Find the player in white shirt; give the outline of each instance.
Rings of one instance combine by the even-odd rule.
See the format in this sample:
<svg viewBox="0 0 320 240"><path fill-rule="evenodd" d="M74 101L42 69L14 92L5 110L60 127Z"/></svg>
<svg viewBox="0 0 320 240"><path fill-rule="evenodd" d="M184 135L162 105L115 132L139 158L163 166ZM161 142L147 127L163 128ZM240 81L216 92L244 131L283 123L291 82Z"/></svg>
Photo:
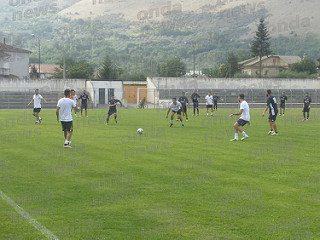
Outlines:
<svg viewBox="0 0 320 240"><path fill-rule="evenodd" d="M39 89L36 89L32 99L28 105L28 106L33 102L34 102L33 115L36 119L35 125L41 123L42 119L43 118L39 117L39 114L41 110L41 102L43 99L45 103L48 103L45 98L42 97L39 93Z"/></svg>
<svg viewBox="0 0 320 240"><path fill-rule="evenodd" d="M241 138L242 141L248 138L249 137L241 128L241 126L243 126L247 124L250 125L250 112L248 103L244 100L244 94L239 94L238 99L240 103L240 112L228 115L231 117L235 115L241 115L240 117L234 125L234 139L229 140L232 141L238 141L238 132L241 132L243 136L243 138Z"/></svg>
<svg viewBox="0 0 320 240"><path fill-rule="evenodd" d="M62 130L64 133L65 140L64 147L67 148L71 148L71 139L73 131L73 126L72 109L76 109L76 103L71 99L70 98L70 93L71 93L70 89L66 89L64 92L65 97L60 99L58 102L56 110L57 121L59 122L60 121L62 126ZM59 112L60 114L60 119L59 116Z"/></svg>
<svg viewBox="0 0 320 240"><path fill-rule="evenodd" d="M207 117L209 116L208 111L210 107L211 110L211 116L213 116L213 95L212 97L211 92L208 92L208 94L205 98L206 100L207 116Z"/></svg>
<svg viewBox="0 0 320 240"><path fill-rule="evenodd" d="M181 111L184 112L182 105L179 101L176 100L176 98L172 98L172 102L169 106L166 117L167 119L170 111L171 109L171 120L170 127L174 126L173 125L173 119L176 112L178 116L178 118L181 122L181 125L184 126L184 124L183 120L181 116Z"/></svg>
<svg viewBox="0 0 320 240"><path fill-rule="evenodd" d="M74 109L75 115L76 118L77 116L77 112L79 109L79 100L76 94L76 91L73 89L71 89L70 98L71 99L75 102L76 106L75 111Z"/></svg>

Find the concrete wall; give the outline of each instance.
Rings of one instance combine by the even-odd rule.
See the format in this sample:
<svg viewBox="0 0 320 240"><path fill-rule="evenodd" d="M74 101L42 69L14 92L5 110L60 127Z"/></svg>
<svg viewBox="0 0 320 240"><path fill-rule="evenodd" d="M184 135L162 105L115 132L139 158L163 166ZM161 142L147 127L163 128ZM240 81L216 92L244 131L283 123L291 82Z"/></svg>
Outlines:
<svg viewBox="0 0 320 240"><path fill-rule="evenodd" d="M94 81L83 79L65 79L67 80L59 79L52 79L48 80L38 79L33 80L17 79L0 79L0 92L19 92L23 93L28 92L33 93L35 89L39 89L41 93L42 92L61 92L61 96L63 96L63 91L67 88L71 89L75 89L79 96L85 89L88 93L90 98L93 102L95 107L99 102L99 88L105 88L105 93L106 105L108 100L108 88L114 88L114 93L116 98L122 99L123 92L122 85L122 81Z"/></svg>
<svg viewBox="0 0 320 240"><path fill-rule="evenodd" d="M147 84L148 88L153 89L157 88L172 89L225 89L290 89L320 89L320 80L314 79L272 79L274 78L267 79L263 79L251 78L247 79L243 78L238 79L234 78L229 79L213 78L147 78Z"/></svg>
<svg viewBox="0 0 320 240"><path fill-rule="evenodd" d="M86 88L86 80L82 79L69 79L63 80L63 79L41 80L37 79L33 80L17 79L0 79L0 91L6 91L11 92L9 91L20 92L33 91L38 88L39 90L43 92L58 91L62 91L67 88L73 88L78 91L83 90Z"/></svg>
<svg viewBox="0 0 320 240"><path fill-rule="evenodd" d="M99 103L99 88L104 88L105 90L105 104L108 104L108 100L109 98L108 93L108 89L110 88L114 88L114 94L115 98L121 100L123 96L123 86L122 81L90 81L93 87L93 92L94 90L93 96L95 96L91 99L94 99L94 106L97 106Z"/></svg>

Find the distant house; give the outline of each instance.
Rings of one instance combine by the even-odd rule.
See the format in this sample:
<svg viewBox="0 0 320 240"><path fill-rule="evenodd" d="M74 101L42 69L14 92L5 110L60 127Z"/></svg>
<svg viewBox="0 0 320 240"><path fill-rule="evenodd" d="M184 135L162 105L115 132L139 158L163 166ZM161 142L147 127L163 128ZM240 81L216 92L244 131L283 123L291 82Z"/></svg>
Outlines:
<svg viewBox="0 0 320 240"><path fill-rule="evenodd" d="M292 64L297 63L301 61L301 58L298 56L285 56L273 55L271 56L266 56L262 58L262 76L269 77L274 77L278 76L281 72L287 71ZM259 57L255 57L237 63L242 72L254 77L259 76Z"/></svg>
<svg viewBox="0 0 320 240"><path fill-rule="evenodd" d="M55 73L56 69L58 69L62 70L58 64L40 64L40 71L41 73L40 78L43 79L48 79L53 78L53 77ZM39 65L37 64L30 64L29 68L29 72L31 72L32 65L33 66L35 66L36 71L39 72Z"/></svg>
<svg viewBox="0 0 320 240"><path fill-rule="evenodd" d="M30 51L18 48L8 45L4 42L5 43L0 43L0 77L11 78L29 78L29 57L31 53Z"/></svg>

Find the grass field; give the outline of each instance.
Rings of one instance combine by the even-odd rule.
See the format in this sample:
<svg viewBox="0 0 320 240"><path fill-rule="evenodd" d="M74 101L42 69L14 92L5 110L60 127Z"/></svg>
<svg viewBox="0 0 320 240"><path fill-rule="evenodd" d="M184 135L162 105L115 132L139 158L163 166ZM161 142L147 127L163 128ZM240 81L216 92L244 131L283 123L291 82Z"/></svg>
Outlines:
<svg viewBox="0 0 320 240"><path fill-rule="evenodd" d="M89 110L89 118L76 118L74 122L73 149L63 149L64 140L60 124L55 120L55 110L42 110L43 123L36 126L30 110L0 110L0 190L59 239L197 239L201 240L222 239L320 239L320 207L319 122L320 110L312 109L310 122L301 122L302 116L301 109L288 109L286 117L278 117L279 136L268 136L267 117L261 118L262 109L251 109L252 123L245 128L250 138L243 142L228 142L233 136L233 124L238 118L227 118L228 114L239 110L220 109L213 118L202 115L198 117L191 116L184 129L176 120L173 128L169 128L169 119L165 119L165 110L155 110L119 109L119 124L111 120L108 126L104 125L104 117L107 110ZM47 239L44 235L24 218L2 197L0 201L0 239ZM141 137L135 131L140 127L145 130Z"/></svg>

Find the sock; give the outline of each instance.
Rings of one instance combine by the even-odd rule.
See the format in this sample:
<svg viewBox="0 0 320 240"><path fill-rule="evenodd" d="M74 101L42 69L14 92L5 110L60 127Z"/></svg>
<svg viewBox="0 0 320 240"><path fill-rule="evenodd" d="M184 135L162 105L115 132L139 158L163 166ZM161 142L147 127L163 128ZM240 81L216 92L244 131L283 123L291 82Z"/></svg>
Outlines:
<svg viewBox="0 0 320 240"><path fill-rule="evenodd" d="M173 120L171 120L171 124L173 124Z"/></svg>
<svg viewBox="0 0 320 240"><path fill-rule="evenodd" d="M238 140L238 133L236 133L234 135L236 140L237 138Z"/></svg>
<svg viewBox="0 0 320 240"><path fill-rule="evenodd" d="M182 121L181 119L181 124L184 125L183 119Z"/></svg>
<svg viewBox="0 0 320 240"><path fill-rule="evenodd" d="M69 144L69 141L67 140L66 139L64 144Z"/></svg>
<svg viewBox="0 0 320 240"><path fill-rule="evenodd" d="M245 131L242 132L243 137L247 136L246 135Z"/></svg>
<svg viewBox="0 0 320 240"><path fill-rule="evenodd" d="M197 113L199 116L199 109L197 107Z"/></svg>
<svg viewBox="0 0 320 240"><path fill-rule="evenodd" d="M208 117L208 112L207 115Z"/></svg>
<svg viewBox="0 0 320 240"><path fill-rule="evenodd" d="M211 117L213 114L213 112L211 112Z"/></svg>

